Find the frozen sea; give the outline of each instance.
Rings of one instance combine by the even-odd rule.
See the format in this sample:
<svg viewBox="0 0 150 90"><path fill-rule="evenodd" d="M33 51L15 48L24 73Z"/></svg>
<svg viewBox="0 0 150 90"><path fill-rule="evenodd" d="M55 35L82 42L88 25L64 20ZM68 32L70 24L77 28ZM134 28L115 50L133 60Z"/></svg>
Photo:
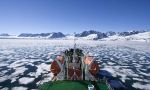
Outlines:
<svg viewBox="0 0 150 90"><path fill-rule="evenodd" d="M50 67L50 63L52 60L50 57L54 54L60 51L62 51L73 47L73 40L54 40L22 39L0 39L0 90L37 90L38 86L44 82L51 80L52 76L52 74L49 69ZM98 58L98 61L100 61L100 66L102 71L107 71L114 77L119 80L124 86L128 88L128 90L150 90L150 43L143 42L125 41L99 41L81 40L77 40L76 43L77 43L77 47L83 49L85 53L87 52L91 52L95 54Z"/></svg>

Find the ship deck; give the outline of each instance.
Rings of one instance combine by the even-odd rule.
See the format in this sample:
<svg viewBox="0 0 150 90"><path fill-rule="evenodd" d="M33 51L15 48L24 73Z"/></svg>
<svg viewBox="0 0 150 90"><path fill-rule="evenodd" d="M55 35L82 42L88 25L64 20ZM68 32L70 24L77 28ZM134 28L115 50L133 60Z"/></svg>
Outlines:
<svg viewBox="0 0 150 90"><path fill-rule="evenodd" d="M48 82L47 82L40 86L39 90L88 90L88 87L89 81L75 81L69 80L65 80L63 81L58 81L50 82L52 81ZM107 85L105 84L107 83L99 82L90 82L94 85L95 89L96 90L109 90Z"/></svg>

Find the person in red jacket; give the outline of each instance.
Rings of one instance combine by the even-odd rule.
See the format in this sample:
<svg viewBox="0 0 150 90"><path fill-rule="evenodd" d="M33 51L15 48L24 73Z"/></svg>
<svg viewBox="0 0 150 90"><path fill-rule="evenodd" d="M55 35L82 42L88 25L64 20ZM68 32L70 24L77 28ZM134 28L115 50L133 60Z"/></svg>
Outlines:
<svg viewBox="0 0 150 90"><path fill-rule="evenodd" d="M100 69L99 64L95 61L93 56L87 55L84 60L85 67L84 65L85 71L85 80L90 80L95 81L96 79L96 75L99 71Z"/></svg>
<svg viewBox="0 0 150 90"><path fill-rule="evenodd" d="M81 78L82 74L81 69L81 63L77 57L74 63L69 63L68 74L68 79L71 80L81 80L82 76Z"/></svg>
<svg viewBox="0 0 150 90"><path fill-rule="evenodd" d="M57 55L56 59L52 62L50 69L54 76L52 79L53 80L64 80L65 73L64 70L65 72L64 67L64 56L60 54L61 55Z"/></svg>

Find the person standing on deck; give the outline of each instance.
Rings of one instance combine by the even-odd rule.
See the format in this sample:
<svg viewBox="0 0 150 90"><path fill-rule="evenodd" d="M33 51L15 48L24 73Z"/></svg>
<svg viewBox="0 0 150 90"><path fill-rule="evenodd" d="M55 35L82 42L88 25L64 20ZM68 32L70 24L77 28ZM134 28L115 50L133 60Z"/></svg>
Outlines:
<svg viewBox="0 0 150 90"><path fill-rule="evenodd" d="M87 55L84 59L84 65L85 71L84 69L85 75L85 80L89 80L94 81L96 80L96 74L99 72L100 68L97 62L95 61L94 60L94 56L90 55Z"/></svg>
<svg viewBox="0 0 150 90"><path fill-rule="evenodd" d="M76 57L75 59L75 63L70 63L68 70L69 80L81 80L81 72L82 74L81 69L81 63L79 59L79 58ZM73 67L74 67L74 68L73 69Z"/></svg>
<svg viewBox="0 0 150 90"><path fill-rule="evenodd" d="M64 80L65 76L65 72L64 63L64 58L63 53L59 53L61 54L57 55L56 59L52 62L50 69L54 76L54 77L51 79L55 81L56 80Z"/></svg>

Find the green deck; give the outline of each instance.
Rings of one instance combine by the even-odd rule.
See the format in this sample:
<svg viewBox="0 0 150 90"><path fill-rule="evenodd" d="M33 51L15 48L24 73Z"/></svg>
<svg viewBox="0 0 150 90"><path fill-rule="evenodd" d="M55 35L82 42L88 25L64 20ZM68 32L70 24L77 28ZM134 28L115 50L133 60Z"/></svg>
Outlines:
<svg viewBox="0 0 150 90"><path fill-rule="evenodd" d="M98 85L100 89L101 90L109 90L107 85L105 84L107 83L98 83Z"/></svg>
<svg viewBox="0 0 150 90"><path fill-rule="evenodd" d="M58 81L52 82L47 82L40 86L39 90L88 90L88 87L89 81L73 81L66 80L62 81ZM104 83L99 83L95 82L97 83L92 82L93 85L95 86L96 90L109 90L106 84Z"/></svg>

